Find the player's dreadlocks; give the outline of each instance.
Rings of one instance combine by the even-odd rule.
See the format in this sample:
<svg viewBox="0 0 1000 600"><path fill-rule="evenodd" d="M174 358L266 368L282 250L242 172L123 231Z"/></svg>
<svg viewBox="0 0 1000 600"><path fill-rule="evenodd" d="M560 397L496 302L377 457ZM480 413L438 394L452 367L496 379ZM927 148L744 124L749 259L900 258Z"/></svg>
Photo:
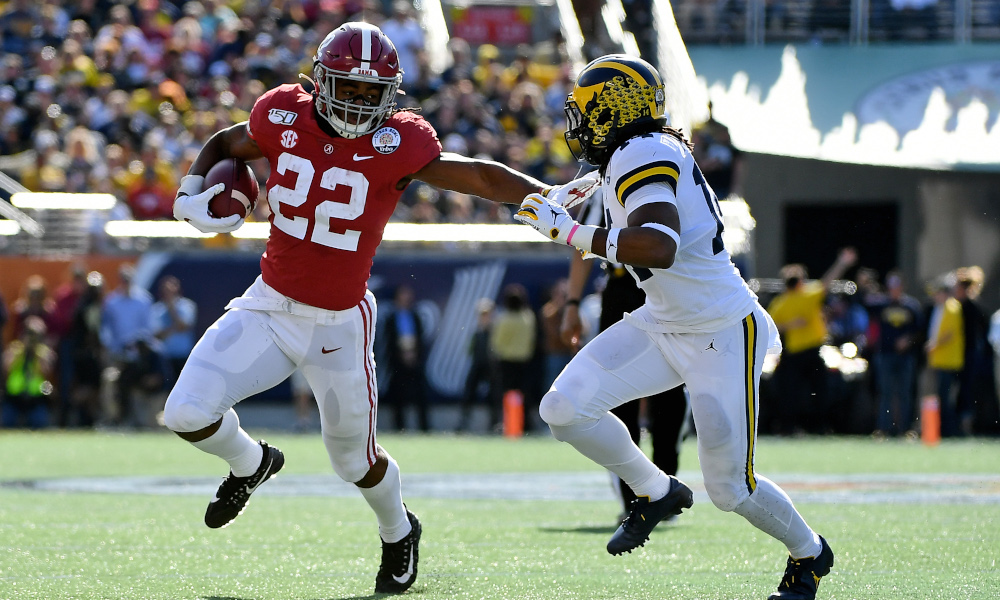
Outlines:
<svg viewBox="0 0 1000 600"><path fill-rule="evenodd" d="M683 143L690 151L694 151L694 143L686 138L682 130L673 127L669 125L666 125L661 128L661 132L671 135Z"/></svg>

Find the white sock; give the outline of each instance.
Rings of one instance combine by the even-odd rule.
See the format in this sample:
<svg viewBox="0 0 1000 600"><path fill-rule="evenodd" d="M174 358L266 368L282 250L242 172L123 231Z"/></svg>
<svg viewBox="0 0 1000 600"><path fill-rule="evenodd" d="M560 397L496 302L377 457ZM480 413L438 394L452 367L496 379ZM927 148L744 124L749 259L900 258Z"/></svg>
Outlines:
<svg viewBox="0 0 1000 600"><path fill-rule="evenodd" d="M251 438L239 425L239 417L231 408L223 417L220 427L215 433L203 440L196 442L191 442L195 447L207 453L218 456L228 462L234 475L240 477L246 477L251 475L259 468L263 458L263 450L259 443Z"/></svg>
<svg viewBox="0 0 1000 600"><path fill-rule="evenodd" d="M778 486L761 475L756 474L757 485L754 493L735 508L734 512L742 516L757 528L785 544L794 559L816 556L821 552L821 543L818 536L806 523L797 511L788 495Z"/></svg>
<svg viewBox="0 0 1000 600"><path fill-rule="evenodd" d="M388 466L382 480L374 486L369 488L358 488L365 499L376 515L381 539L388 543L398 542L410 532L411 528L401 496L400 470L395 460L386 453L388 460Z"/></svg>
<svg viewBox="0 0 1000 600"><path fill-rule="evenodd" d="M586 457L616 474L630 487L637 496L647 496L653 501L661 499L669 492L671 485L671 478L654 465L633 442L625 425L614 414L607 413L596 421L586 421L563 426L549 425L554 437L558 440L569 443Z"/></svg>

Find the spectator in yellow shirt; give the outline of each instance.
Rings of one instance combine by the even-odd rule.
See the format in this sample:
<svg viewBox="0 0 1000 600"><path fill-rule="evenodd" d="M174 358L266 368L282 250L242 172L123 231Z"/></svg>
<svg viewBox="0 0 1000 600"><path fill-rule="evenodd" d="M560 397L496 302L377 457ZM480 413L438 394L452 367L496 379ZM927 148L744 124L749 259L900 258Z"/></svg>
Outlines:
<svg viewBox="0 0 1000 600"><path fill-rule="evenodd" d="M925 345L927 357L927 366L934 375L941 413L942 436L953 436L959 434L959 427L957 405L957 396L952 392L958 382L965 363L965 338L961 303L950 295L950 285L944 281L937 281L931 284L934 305L930 313L928 331L928 339Z"/></svg>
<svg viewBox="0 0 1000 600"><path fill-rule="evenodd" d="M535 346L537 339L536 317L528 300L527 292L521 284L512 283L507 285L503 290L502 309L494 320L490 338L490 346L499 363L501 386L500 396L511 390L518 390L524 395L524 415L534 414L529 410L529 405L537 404L537 399L531 398L531 382L529 376L532 370L530 365L535 353Z"/></svg>
<svg viewBox="0 0 1000 600"><path fill-rule="evenodd" d="M855 264L858 256L853 248L841 249L836 261L819 281L807 281L807 271L802 264L788 264L779 271L785 285L785 291L773 299L767 309L782 335L783 348L776 376L781 397L774 424L780 433L788 433L799 430L821 432L828 420L826 369L818 351L828 337L823 312L823 305L831 282L843 275L846 270Z"/></svg>

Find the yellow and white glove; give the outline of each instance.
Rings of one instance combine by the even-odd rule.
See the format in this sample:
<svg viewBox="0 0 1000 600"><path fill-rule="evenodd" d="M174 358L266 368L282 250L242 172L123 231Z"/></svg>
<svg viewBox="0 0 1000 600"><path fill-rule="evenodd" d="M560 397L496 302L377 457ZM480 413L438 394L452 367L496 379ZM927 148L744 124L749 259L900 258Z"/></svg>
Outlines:
<svg viewBox="0 0 1000 600"><path fill-rule="evenodd" d="M529 194L523 201L518 212L514 215L514 219L520 222L531 226L551 240L573 246L581 250L584 254L592 252L591 248L596 227L580 224L570 217L562 206L540 194Z"/></svg>
<svg viewBox="0 0 1000 600"><path fill-rule="evenodd" d="M600 184L599 170L594 170L579 178L564 184L548 187L541 192L543 196L566 209L573 208L586 200L595 193Z"/></svg>
<svg viewBox="0 0 1000 600"><path fill-rule="evenodd" d="M238 215L231 215L227 217L217 218L210 214L208 208L209 201L215 196L225 190L225 184L219 183L207 190L203 190L204 177L196 175L187 175L182 177L173 207L173 216L180 221L187 221L200 231L204 233L225 233L235 231L243 224L244 219Z"/></svg>

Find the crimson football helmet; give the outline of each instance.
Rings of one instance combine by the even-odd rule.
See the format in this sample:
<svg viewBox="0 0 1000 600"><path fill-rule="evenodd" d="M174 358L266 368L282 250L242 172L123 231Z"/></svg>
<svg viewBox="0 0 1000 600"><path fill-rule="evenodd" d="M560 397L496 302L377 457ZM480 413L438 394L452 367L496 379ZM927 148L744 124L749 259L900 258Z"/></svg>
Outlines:
<svg viewBox="0 0 1000 600"><path fill-rule="evenodd" d="M361 22L350 22L342 25L327 35L318 48L313 62L313 77L316 89L316 106L319 113L342 137L352 139L372 132L388 118L396 105L396 96L402 77L396 49L390 39L376 26ZM360 105L351 100L337 100L336 95L337 79L347 79L358 82L382 84L382 95L377 103L365 102Z"/></svg>

